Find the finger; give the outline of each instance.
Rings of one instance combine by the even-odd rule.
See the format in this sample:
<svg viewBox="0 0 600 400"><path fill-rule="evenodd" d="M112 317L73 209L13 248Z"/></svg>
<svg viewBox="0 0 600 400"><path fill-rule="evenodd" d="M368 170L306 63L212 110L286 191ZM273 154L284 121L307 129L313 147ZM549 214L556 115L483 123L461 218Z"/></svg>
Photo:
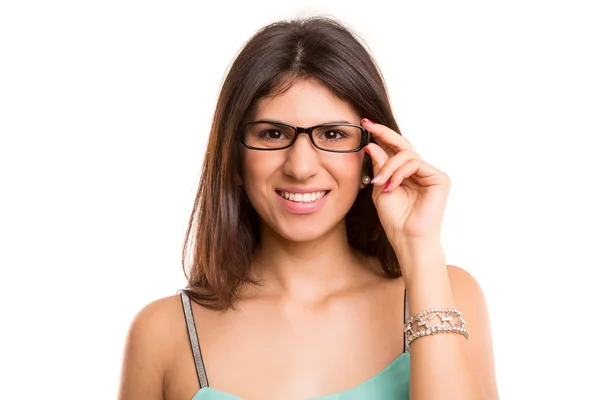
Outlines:
<svg viewBox="0 0 600 400"><path fill-rule="evenodd" d="M374 122L364 117L361 122L364 127L370 132L377 143L383 147L387 147L394 152L398 152L404 149L412 151L419 157L418 154L410 142L403 136L397 132L383 125Z"/></svg>
<svg viewBox="0 0 600 400"><path fill-rule="evenodd" d="M394 156L388 159L385 163L379 170L378 174L372 179L372 183L379 186L384 185L388 182L394 173L403 165L410 160L418 157L413 152L406 150L402 150Z"/></svg>
<svg viewBox="0 0 600 400"><path fill-rule="evenodd" d="M374 143L369 143L364 149L365 151L371 158L373 166L373 176L376 177L379 175L381 170L390 157L388 155L381 147Z"/></svg>
<svg viewBox="0 0 600 400"><path fill-rule="evenodd" d="M384 192L390 192L400 186L405 179L411 178L419 185L423 187L427 187L439 185L449 185L449 179L443 172L428 164L422 160L417 158L414 158L409 160L394 171L390 180L389 180L384 188Z"/></svg>

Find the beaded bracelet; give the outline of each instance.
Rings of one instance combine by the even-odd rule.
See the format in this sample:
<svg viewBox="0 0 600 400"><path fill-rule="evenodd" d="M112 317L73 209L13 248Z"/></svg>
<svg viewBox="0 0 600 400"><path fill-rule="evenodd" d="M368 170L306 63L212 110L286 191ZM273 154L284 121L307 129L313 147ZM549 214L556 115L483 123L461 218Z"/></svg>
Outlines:
<svg viewBox="0 0 600 400"><path fill-rule="evenodd" d="M469 338L469 334L465 327L465 322L460 311L454 308L430 308L419 313L409 318L405 325L404 329L406 345L408 346L413 341L418 338L439 333L457 333ZM430 326L432 322L439 322L434 325ZM437 321L432 320L437 317Z"/></svg>

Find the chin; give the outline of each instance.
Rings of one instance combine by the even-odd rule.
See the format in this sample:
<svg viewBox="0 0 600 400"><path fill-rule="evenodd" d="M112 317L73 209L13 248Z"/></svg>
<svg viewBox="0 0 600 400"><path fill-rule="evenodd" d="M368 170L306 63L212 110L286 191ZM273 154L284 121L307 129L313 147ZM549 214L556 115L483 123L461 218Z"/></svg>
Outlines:
<svg viewBox="0 0 600 400"><path fill-rule="evenodd" d="M302 231L298 231L282 233L280 231L280 235L285 239L291 242L303 243L312 242L320 239L324 236L325 232L324 230L306 230L306 229Z"/></svg>
<svg viewBox="0 0 600 400"><path fill-rule="evenodd" d="M271 230L284 239L291 242L304 243L323 239L323 237L329 234L339 226L340 222L336 223L334 222L328 223L321 218L310 218L309 220L290 222L281 221L278 223L270 226Z"/></svg>

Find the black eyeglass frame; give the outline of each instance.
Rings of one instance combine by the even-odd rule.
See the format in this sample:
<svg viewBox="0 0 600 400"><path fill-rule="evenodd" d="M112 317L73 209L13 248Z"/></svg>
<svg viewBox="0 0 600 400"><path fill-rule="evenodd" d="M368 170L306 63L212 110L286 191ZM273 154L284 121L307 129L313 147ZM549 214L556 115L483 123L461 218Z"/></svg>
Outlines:
<svg viewBox="0 0 600 400"><path fill-rule="evenodd" d="M358 152L369 144L370 138L370 133L363 126L349 123L332 123L322 124L310 127L298 127L293 125L275 121L265 120L259 120L257 121L251 121L244 123L240 132L240 140L245 147L252 150L269 151L283 150L292 147L301 133L306 133L314 147L322 151L337 153L349 153ZM245 139L245 132L248 126L260 123L265 123L284 126L294 129L294 136L287 146L275 148L262 148L250 146ZM331 150L320 147L316 144L312 134L315 129L325 127L335 127L338 126L346 126L359 128L361 131L361 141L359 145L356 149L348 150Z"/></svg>

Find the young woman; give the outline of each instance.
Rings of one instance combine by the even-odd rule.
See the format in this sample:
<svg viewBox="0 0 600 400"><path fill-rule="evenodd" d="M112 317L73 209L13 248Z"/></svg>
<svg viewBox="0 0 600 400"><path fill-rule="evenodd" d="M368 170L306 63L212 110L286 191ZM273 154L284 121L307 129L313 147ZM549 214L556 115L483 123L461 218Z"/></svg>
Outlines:
<svg viewBox="0 0 600 400"><path fill-rule="evenodd" d="M419 157L409 141L399 134L381 75L365 47L340 23L323 17L274 23L260 30L243 48L228 72L217 104L202 175L184 249L184 259L189 285L182 293L151 303L134 319L127 342L120 392L121 400L346 399L497 399L490 329L484 297L475 279L461 268L446 265L439 234L450 185L448 176Z"/></svg>

